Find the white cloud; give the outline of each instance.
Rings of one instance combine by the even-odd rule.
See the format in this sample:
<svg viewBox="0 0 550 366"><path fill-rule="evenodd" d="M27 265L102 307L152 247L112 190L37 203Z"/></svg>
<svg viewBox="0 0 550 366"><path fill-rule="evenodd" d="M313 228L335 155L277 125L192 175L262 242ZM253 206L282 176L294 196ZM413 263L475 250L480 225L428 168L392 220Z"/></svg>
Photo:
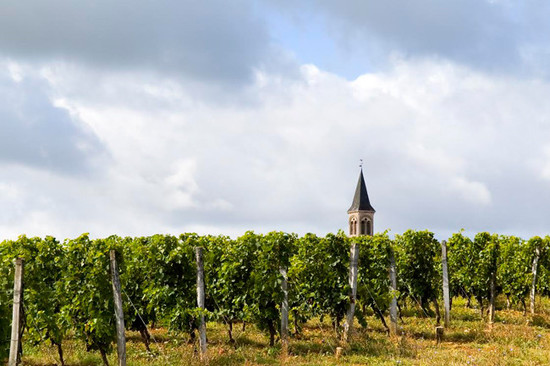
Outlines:
<svg viewBox="0 0 550 366"><path fill-rule="evenodd" d="M2 55L28 61L57 61L68 60L81 64L119 71L132 70L151 71L177 78L183 76L188 79L205 80L212 84L237 86L250 80L253 68L262 65L266 56L274 63L278 55L271 50L267 29L256 17L249 1L233 1L230 6L220 0L198 1L143 1L133 2L96 0L93 4L77 3L65 0L54 0L30 2L8 0L0 3L0 11L3 15L3 20L0 24L0 46Z"/></svg>
<svg viewBox="0 0 550 366"><path fill-rule="evenodd" d="M220 1L136 4L99 1L92 7L65 0L49 0L39 4L9 0L0 5L0 12L10 15L0 25L0 203L6 208L0 215L0 229L5 234L74 236L87 231L96 236L188 231L237 234L249 229L327 232L344 228L361 157L372 202L377 211L375 228L399 232L409 228L433 229L442 237L463 227L470 231L486 230L525 235L548 233L546 218L550 213L550 150L547 139L550 134L550 83L548 79L548 6L499 1L403 2L350 1L344 4L330 0L315 2L233 2L231 7ZM350 82L343 76L356 75L357 69L363 73ZM510 210L522 213L510 221Z"/></svg>
<svg viewBox="0 0 550 366"><path fill-rule="evenodd" d="M344 228L358 172L358 158L364 158L366 179L373 205L377 210L376 228L400 232L408 228L430 228L443 236L460 229L501 231L519 230L519 234L539 233L550 206L540 193L548 188L540 178L549 168L532 169L526 162L540 161L540 149L550 132L550 108L541 102L541 95L548 95L550 85L540 80L503 79L440 60L409 61L399 60L387 72L368 73L351 82L311 65L303 65L300 79L283 79L266 71L257 71L257 81L246 93L256 96L253 103L219 104L194 95L194 87L141 73L99 74L96 83L88 83L93 74L78 66L70 72L56 64L47 65L37 72L24 69L26 79L47 81L51 103L64 110L80 129L90 129L106 152L96 159L100 168L91 175L64 176L52 170L38 170L31 165L4 168L0 178L4 186L16 189L18 210L1 224L7 233L32 233L74 236L87 230L96 236L113 234L145 235L157 232L192 231L235 234L250 229L261 231L278 230L324 233ZM512 228L506 216L511 208L524 212ZM532 204L535 200L541 204L534 213Z"/></svg>
<svg viewBox="0 0 550 366"><path fill-rule="evenodd" d="M169 209L175 209L180 208L184 209L188 208L197 207L197 205L194 201L193 195L197 192L198 188L194 178L196 169L196 162L193 158L188 160L180 160L172 164L172 174L166 176L161 184L158 184L164 186L166 190L165 195L164 206Z"/></svg>
<svg viewBox="0 0 550 366"><path fill-rule="evenodd" d="M491 200L491 194L486 185L480 182L473 181L469 181L462 177L455 177L452 181L450 187L451 190L455 191L461 195L462 199L464 199L475 205L486 205L490 204Z"/></svg>
<svg viewBox="0 0 550 366"><path fill-rule="evenodd" d="M8 72L12 79L14 81L17 83L21 82L23 79L23 73L22 69L19 64L12 62L7 62L7 68Z"/></svg>

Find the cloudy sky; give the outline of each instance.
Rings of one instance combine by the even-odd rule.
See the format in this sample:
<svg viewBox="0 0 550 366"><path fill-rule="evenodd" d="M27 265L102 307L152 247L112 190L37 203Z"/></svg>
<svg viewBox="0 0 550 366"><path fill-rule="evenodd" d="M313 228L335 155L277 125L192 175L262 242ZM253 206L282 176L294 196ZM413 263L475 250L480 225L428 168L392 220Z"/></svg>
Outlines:
<svg viewBox="0 0 550 366"><path fill-rule="evenodd" d="M550 234L550 4L544 1L480 0L345 0L292 1L288 0L171 0L141 1L3 0L0 5L0 232L3 239L22 234L73 237L87 231L93 236L194 232L237 236L250 229L261 233L276 230L322 234L345 228L362 158L371 204L376 208L375 229L400 233L409 228L433 230L440 239L463 228L469 233L485 231L526 236Z"/></svg>

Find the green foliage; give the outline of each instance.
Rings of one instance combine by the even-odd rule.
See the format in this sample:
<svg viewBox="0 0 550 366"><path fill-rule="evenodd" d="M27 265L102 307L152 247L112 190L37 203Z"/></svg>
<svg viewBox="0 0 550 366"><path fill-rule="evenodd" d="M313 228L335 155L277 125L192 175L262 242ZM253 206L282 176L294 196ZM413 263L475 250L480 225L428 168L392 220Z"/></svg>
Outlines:
<svg viewBox="0 0 550 366"><path fill-rule="evenodd" d="M475 269L476 262L473 259L473 244L471 239L463 235L463 230L458 233L453 234L451 238L447 241L447 245L449 277L450 292L452 296L461 296L468 299L472 293L473 279L471 275Z"/></svg>
<svg viewBox="0 0 550 366"><path fill-rule="evenodd" d="M204 259L205 265L205 274L207 285L206 294L207 306L216 318L230 324L236 321L246 321L245 307L251 302L249 287L251 274L255 257L255 240L238 240L234 241L224 236L216 237L208 237Z"/></svg>
<svg viewBox="0 0 550 366"><path fill-rule="evenodd" d="M149 324L156 320L156 315L155 310L151 305L150 297L145 293L150 286L150 276L147 265L148 264L149 238L143 237L129 238L131 237L122 238L115 236L110 236L109 241L110 247L117 250L117 262L119 269L122 293L123 310L125 319L125 325L127 329L138 331L144 331Z"/></svg>
<svg viewBox="0 0 550 366"><path fill-rule="evenodd" d="M337 323L345 316L349 299L349 240L342 232L335 235L329 233L326 237L321 238L313 234L307 234L298 240L295 254L292 258L289 272L291 312L303 322L314 316L328 315Z"/></svg>
<svg viewBox="0 0 550 366"><path fill-rule="evenodd" d="M550 295L550 236L546 236L545 238L535 237L531 239L536 241L536 246L540 245L540 258L538 276L537 281L537 285L541 294L548 296Z"/></svg>
<svg viewBox="0 0 550 366"><path fill-rule="evenodd" d="M391 299L391 295L389 291L390 285L389 270L393 244L386 233L379 233L373 236L365 236L354 239L359 245L360 252L359 257L358 286L359 299L364 302L370 305L378 308L383 312L388 309Z"/></svg>
<svg viewBox="0 0 550 366"><path fill-rule="evenodd" d="M500 264L498 268L498 275L497 282L502 287L502 291L509 297L516 301L523 301L528 295L530 291L532 280L532 265L534 254L534 248L537 244L538 240L534 238L526 242L517 237L509 236L500 236Z"/></svg>
<svg viewBox="0 0 550 366"><path fill-rule="evenodd" d="M24 260L24 311L25 317L23 321L24 327L27 331L27 339L36 344L49 340L60 347L64 336L69 328L69 322L63 310L63 306L66 302L66 296L60 289L63 251L62 247L57 240L49 236L43 239L37 238L28 238L22 234L16 241L4 241L0 250L3 272L7 275L2 283L3 286L13 286L13 274L14 260L19 257ZM4 314L0 319L7 326L2 326L1 339L4 344L8 342L9 321L7 317L11 314L11 310L4 310L5 306L0 305ZM8 298L0 299L0 304L5 304ZM14 293L10 287L9 294Z"/></svg>
<svg viewBox="0 0 550 366"><path fill-rule="evenodd" d="M550 235L549 237L548 235L543 238L538 237L534 237L539 243L541 250L541 265L546 266L550 266Z"/></svg>
<svg viewBox="0 0 550 366"><path fill-rule="evenodd" d="M244 236L240 237L237 241L242 241L255 248L255 255L253 268L250 274L250 302L247 308L247 317L251 319L260 329L266 329L270 331L271 340L270 343L273 344L273 339L280 316L279 307L282 302L283 296L281 285L283 280L280 270L289 268L290 262L290 258L292 254L296 237L294 234L289 234L281 232L273 232L269 233L264 236L258 235L248 231Z"/></svg>
<svg viewBox="0 0 550 366"><path fill-rule="evenodd" d="M397 275L401 292L412 297L414 301L418 301L422 307L430 301L436 299L438 295L440 286L440 246L433 233L428 231L417 231L409 230L401 235L396 235Z"/></svg>
<svg viewBox="0 0 550 366"><path fill-rule="evenodd" d="M14 266L12 259L12 255L10 251L10 246L9 241L3 241L0 245L0 360L5 358L8 356L10 343L10 328L12 312L13 284Z"/></svg>
<svg viewBox="0 0 550 366"><path fill-rule="evenodd" d="M541 259L541 262L539 267L537 285L537 290L541 295L549 297L550 295L550 264L548 249L545 254ZM546 248L550 248L549 243L550 245L550 237L547 236L544 240Z"/></svg>
<svg viewBox="0 0 550 366"><path fill-rule="evenodd" d="M112 343L115 339L115 324L113 311L114 307L113 302L112 287L110 279L109 248L109 240L90 240L87 233L79 237L65 242L66 249L62 264L65 269L62 273L61 288L68 298L67 302L61 310L70 317L76 336L84 341L88 350L99 350L102 354L111 351Z"/></svg>
<svg viewBox="0 0 550 366"><path fill-rule="evenodd" d="M62 289L62 259L64 255L64 251L60 243L54 237L48 236L42 240L38 238L28 239L21 236L17 242L23 242L29 253L25 266L25 296L26 312L28 335L36 344L48 340L60 347L64 337L70 326L70 321L67 315L63 310L67 300L66 294Z"/></svg>
<svg viewBox="0 0 550 366"><path fill-rule="evenodd" d="M36 344L47 340L60 345L68 332L83 340L90 350L98 350L104 354L111 350L115 335L115 328L109 260L109 249L116 249L122 287L126 328L141 331L152 322L167 324L171 330L193 333L197 326L195 247L204 247L207 317L230 324L237 321L254 322L260 329L269 331L272 343L279 327L280 309L283 296L281 269L288 269L290 313L297 326L313 317L330 316L336 326L343 318L349 306L349 264L351 239L359 245L358 306L357 317L362 320L361 308L372 307L380 317L387 311L392 296L388 273L391 254L395 255L400 297L408 296L423 307L440 296L441 279L440 246L432 232L409 230L392 241L386 233L350 239L341 232L320 237L309 233L299 239L295 234L274 232L264 235L248 232L235 240L222 236L200 236L195 234L161 235L134 238L113 236L92 241L87 234L61 244L54 238L29 238L22 236L14 241L3 241L0 246L0 358L7 355L13 291L13 260L17 257L25 258L25 274L26 340ZM448 240L448 259L452 295L475 296L480 302L488 298L490 277L496 273L497 287L516 301L523 301L529 292L532 281L532 268L535 249L540 250L539 288L542 294L550 294L550 280L549 238L535 237L526 242L516 237L478 233L472 241L459 231Z"/></svg>
<svg viewBox="0 0 550 366"><path fill-rule="evenodd" d="M179 238L168 235L155 235L150 238L144 270L149 274L149 278L145 285L144 294L149 297L151 311L169 321L169 325L172 330L183 331L192 331L197 328L195 313L196 305L196 264L194 248L198 243L199 237L195 234L182 234Z"/></svg>
<svg viewBox="0 0 550 366"><path fill-rule="evenodd" d="M485 299L489 300L490 284L492 274L498 275L498 269L499 253L500 241L498 235L485 232L481 232L476 234L472 243L470 274L472 281L471 285L472 293L480 304Z"/></svg>
<svg viewBox="0 0 550 366"><path fill-rule="evenodd" d="M390 267L393 244L386 232L376 234L373 236L363 236L352 239L359 244L358 292L358 300L365 306L370 306L374 311L382 314L388 310L393 294L389 291L390 287L389 269ZM357 312L360 321L363 321L361 312Z"/></svg>
<svg viewBox="0 0 550 366"><path fill-rule="evenodd" d="M489 299L491 273L496 272L496 287L497 293L501 291L511 300L515 302L521 302L525 307L525 300L530 291L532 283L532 267L536 249L540 250L540 260L538 282L542 292L546 291L545 285L548 274L545 266L548 256L548 240L535 237L526 242L520 238L512 236L500 236L483 232L476 235L473 241L466 237L461 232L453 235L448 241L450 278L452 293L466 297L473 296L482 304L484 300Z"/></svg>

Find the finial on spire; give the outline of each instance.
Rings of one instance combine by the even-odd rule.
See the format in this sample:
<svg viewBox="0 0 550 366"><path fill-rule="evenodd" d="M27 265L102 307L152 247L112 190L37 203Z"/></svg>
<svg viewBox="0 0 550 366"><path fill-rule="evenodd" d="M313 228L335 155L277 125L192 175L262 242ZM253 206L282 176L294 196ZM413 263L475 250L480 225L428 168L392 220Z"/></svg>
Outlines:
<svg viewBox="0 0 550 366"><path fill-rule="evenodd" d="M362 170L363 163L363 159L360 159L360 164L359 166Z"/></svg>

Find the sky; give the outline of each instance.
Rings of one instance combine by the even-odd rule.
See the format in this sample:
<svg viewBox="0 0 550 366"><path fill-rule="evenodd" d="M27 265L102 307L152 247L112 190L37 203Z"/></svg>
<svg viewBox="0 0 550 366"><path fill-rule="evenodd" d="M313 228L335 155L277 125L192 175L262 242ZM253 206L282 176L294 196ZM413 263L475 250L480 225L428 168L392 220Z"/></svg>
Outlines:
<svg viewBox="0 0 550 366"><path fill-rule="evenodd" d="M526 237L550 234L550 3L544 1L478 0L385 0L303 0L178 0L135 1L3 0L0 9L0 237L15 238L20 234L69 238L88 232L94 237L192 232L236 237L251 229L262 234L274 230L322 235L347 229L347 214L358 179L360 158L372 206L376 209L374 230L398 235L408 229L429 230L442 240L463 228L469 236L481 231Z"/></svg>

